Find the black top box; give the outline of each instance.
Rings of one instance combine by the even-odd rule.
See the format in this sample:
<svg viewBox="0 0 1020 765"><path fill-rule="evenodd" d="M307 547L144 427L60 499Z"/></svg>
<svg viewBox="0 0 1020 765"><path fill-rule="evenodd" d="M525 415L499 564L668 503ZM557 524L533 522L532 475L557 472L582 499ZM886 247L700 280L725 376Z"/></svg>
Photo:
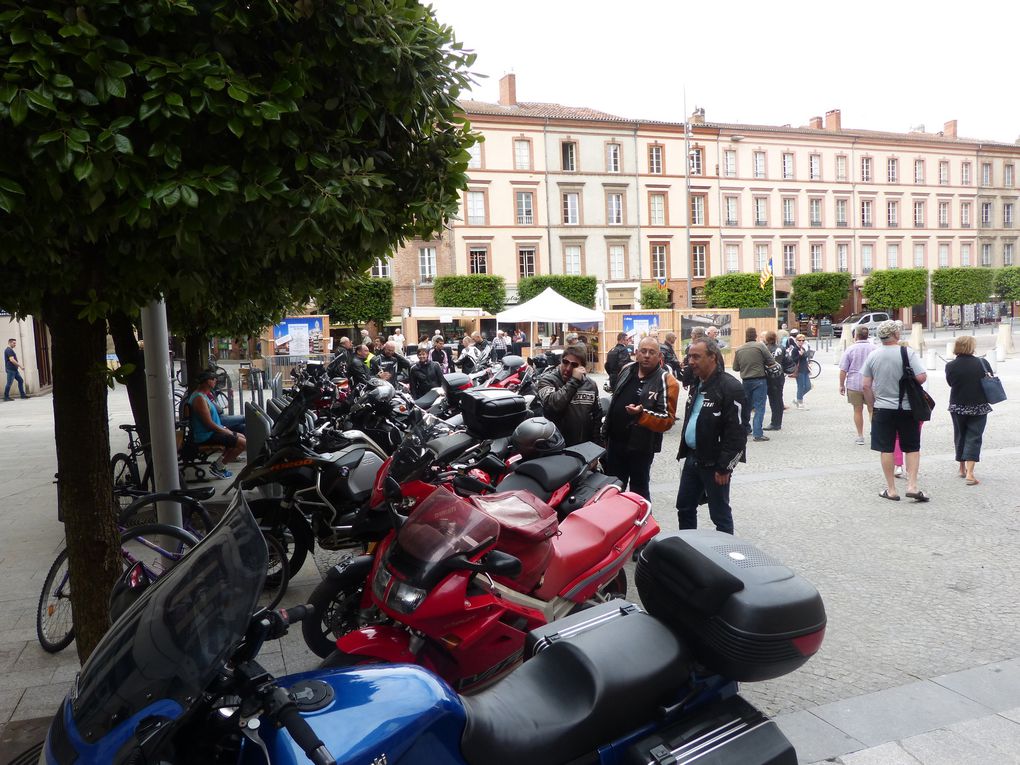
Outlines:
<svg viewBox="0 0 1020 765"><path fill-rule="evenodd" d="M708 668L736 681L758 681L776 678L796 669L820 648L826 624L825 608L816 588L779 561L743 539L716 531L694 530L658 536L641 551L636 569L636 582L642 603L649 613L662 620L691 643L695 657Z"/></svg>
<svg viewBox="0 0 1020 765"><path fill-rule="evenodd" d="M508 390L496 388L478 388L461 392L459 404L467 431L478 438L490 439L508 437L523 420L531 416L524 397Z"/></svg>

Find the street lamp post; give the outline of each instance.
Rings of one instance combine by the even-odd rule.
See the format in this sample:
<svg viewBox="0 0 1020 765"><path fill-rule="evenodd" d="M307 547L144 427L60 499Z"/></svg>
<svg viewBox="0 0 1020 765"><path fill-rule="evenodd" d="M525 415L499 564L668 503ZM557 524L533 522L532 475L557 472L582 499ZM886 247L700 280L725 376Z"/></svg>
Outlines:
<svg viewBox="0 0 1020 765"><path fill-rule="evenodd" d="M692 308L692 278L691 239L691 185L690 181L691 165L690 142L690 128L689 117L687 113L685 98L684 103L684 141L686 161L685 180L685 198L686 202L685 223L685 245L686 253L685 257L686 279L686 299L688 308Z"/></svg>

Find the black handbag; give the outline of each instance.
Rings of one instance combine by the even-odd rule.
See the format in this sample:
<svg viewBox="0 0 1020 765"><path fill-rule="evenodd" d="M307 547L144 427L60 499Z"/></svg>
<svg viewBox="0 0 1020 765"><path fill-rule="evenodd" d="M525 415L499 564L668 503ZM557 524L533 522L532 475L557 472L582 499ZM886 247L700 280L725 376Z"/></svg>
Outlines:
<svg viewBox="0 0 1020 765"><path fill-rule="evenodd" d="M899 411L903 410L903 400L905 395L910 406L910 411L914 419L919 422L930 421L935 404L934 399L926 392L918 381L910 365L906 348L901 346L901 355L903 366L903 371L899 383Z"/></svg>
<svg viewBox="0 0 1020 765"><path fill-rule="evenodd" d="M1002 382L993 372L986 359L980 358L981 362L985 370L985 374L981 379L981 384L988 404L995 404L1006 400L1007 398Z"/></svg>

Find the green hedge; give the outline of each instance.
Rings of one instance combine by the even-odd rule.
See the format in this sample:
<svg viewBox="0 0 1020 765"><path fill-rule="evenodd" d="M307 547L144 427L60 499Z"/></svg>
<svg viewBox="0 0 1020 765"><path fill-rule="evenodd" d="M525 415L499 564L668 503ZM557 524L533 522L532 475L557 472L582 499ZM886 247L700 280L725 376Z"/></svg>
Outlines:
<svg viewBox="0 0 1020 765"><path fill-rule="evenodd" d="M714 308L762 308L771 306L773 299L772 285L768 282L762 290L758 274L741 273L724 275L708 278L705 283L705 297L707 306Z"/></svg>
<svg viewBox="0 0 1020 765"><path fill-rule="evenodd" d="M965 305L986 302L992 294L996 273L993 269L977 267L960 267L956 268L941 268L932 272L932 300L939 305Z"/></svg>
<svg viewBox="0 0 1020 765"><path fill-rule="evenodd" d="M917 269L896 269L875 271L867 279L862 288L862 295L868 302L868 307L876 309L893 310L925 303L927 295L928 270L922 268Z"/></svg>
<svg viewBox="0 0 1020 765"><path fill-rule="evenodd" d="M795 312L815 316L831 315L838 312L848 295L852 280L850 273L832 272L818 272L795 276L792 281L791 309Z"/></svg>
<svg viewBox="0 0 1020 765"><path fill-rule="evenodd" d="M434 279L434 298L438 307L479 307L492 315L502 310L505 304L506 290L504 278L500 276L479 274L472 275L442 276Z"/></svg>
<svg viewBox="0 0 1020 765"><path fill-rule="evenodd" d="M525 302L540 294L550 287L562 296L580 305L590 308L594 308L597 285L597 278L593 276L569 275L542 275L523 278L519 284L519 294L521 302Z"/></svg>
<svg viewBox="0 0 1020 765"><path fill-rule="evenodd" d="M646 286L641 287L640 294L641 308L648 310L664 310L673 308L669 290L655 286Z"/></svg>
<svg viewBox="0 0 1020 765"><path fill-rule="evenodd" d="M374 320L379 326L393 316L393 282L388 278L357 278L343 282L328 290L324 290L320 296L318 302L321 311L329 315L332 323L359 325Z"/></svg>
<svg viewBox="0 0 1020 765"><path fill-rule="evenodd" d="M996 294L1004 301L1020 301L1020 267L1016 266L1000 268L995 277L994 285Z"/></svg>

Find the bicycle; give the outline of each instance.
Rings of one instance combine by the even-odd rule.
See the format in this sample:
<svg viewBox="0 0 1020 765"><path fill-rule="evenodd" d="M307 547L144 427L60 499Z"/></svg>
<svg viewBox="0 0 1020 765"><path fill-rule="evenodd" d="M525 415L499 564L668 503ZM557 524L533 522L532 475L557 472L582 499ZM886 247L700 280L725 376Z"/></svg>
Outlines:
<svg viewBox="0 0 1020 765"><path fill-rule="evenodd" d="M821 371L821 366L819 362L812 359L808 360L809 377L812 379L816 378L820 375Z"/></svg>
<svg viewBox="0 0 1020 765"><path fill-rule="evenodd" d="M138 435L138 428L131 424L121 424L119 428L127 433L129 440L128 453L117 453L111 459L111 466L115 506L120 511L128 505L133 498L154 490L154 479L148 454L149 445L142 442ZM140 469L139 457L145 457L144 471Z"/></svg>

